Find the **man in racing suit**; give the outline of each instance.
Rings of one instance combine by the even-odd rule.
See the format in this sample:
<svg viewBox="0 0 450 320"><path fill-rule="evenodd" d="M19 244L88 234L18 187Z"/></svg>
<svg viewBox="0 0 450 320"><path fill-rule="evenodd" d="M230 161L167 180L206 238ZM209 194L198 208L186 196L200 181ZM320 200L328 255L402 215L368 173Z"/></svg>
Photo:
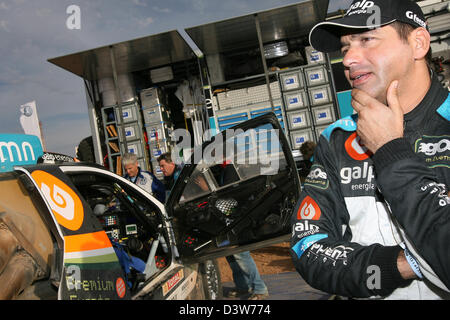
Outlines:
<svg viewBox="0 0 450 320"><path fill-rule="evenodd" d="M430 76L425 59L429 46L429 35L423 23L423 14L416 4L407 0L354 1L344 17L338 21L321 23L313 28L310 35L311 45L318 50L328 52L342 48L347 77L354 89L352 93L352 105L359 114L339 120L327 128L322 134L314 156L315 161L305 182L305 186L292 217L291 253L297 270L310 285L323 291L354 298L382 297L389 299L430 299L449 298L449 207L447 190L450 183L450 100L448 91L442 88L435 76ZM411 25L414 29L406 42L394 37L397 30L390 24L399 22ZM382 119L387 124L378 134L385 138L374 144L368 126L377 119ZM381 10L381 19L377 29L368 29L367 22L372 13L366 6L375 5ZM397 123L398 131L393 135L387 126L393 118Z"/></svg>

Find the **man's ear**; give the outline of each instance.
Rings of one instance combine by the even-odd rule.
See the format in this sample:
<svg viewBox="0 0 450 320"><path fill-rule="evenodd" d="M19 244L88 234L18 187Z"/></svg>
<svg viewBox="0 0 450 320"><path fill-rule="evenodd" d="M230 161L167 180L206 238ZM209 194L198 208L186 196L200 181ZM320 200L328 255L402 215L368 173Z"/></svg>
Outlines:
<svg viewBox="0 0 450 320"><path fill-rule="evenodd" d="M414 58L417 60L425 59L426 56L430 48L430 35L428 31L424 28L422 27L418 27L420 28L417 28L412 32L410 36L410 40L412 41L414 53Z"/></svg>

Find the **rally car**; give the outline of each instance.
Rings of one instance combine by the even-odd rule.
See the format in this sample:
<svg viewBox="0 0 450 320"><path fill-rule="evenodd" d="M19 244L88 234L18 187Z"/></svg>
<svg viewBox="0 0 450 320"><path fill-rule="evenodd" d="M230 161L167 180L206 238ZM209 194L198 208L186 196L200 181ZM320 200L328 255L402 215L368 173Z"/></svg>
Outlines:
<svg viewBox="0 0 450 320"><path fill-rule="evenodd" d="M14 172L0 173L0 299L221 299L221 282L216 258L288 240L290 231L289 220L300 191L300 182L289 145L275 116L268 114L251 120L218 135L194 151L190 160L185 165L165 205L132 183L100 166L82 163L43 164L14 167Z"/></svg>

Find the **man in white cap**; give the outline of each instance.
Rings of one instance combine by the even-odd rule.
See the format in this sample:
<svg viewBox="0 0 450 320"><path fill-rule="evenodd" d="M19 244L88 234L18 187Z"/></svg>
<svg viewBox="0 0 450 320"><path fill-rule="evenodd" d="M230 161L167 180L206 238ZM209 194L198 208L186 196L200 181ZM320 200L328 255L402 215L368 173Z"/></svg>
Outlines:
<svg viewBox="0 0 450 320"><path fill-rule="evenodd" d="M330 52L341 50L346 76L352 87L352 105L357 114L337 121L324 131L317 146L312 168L293 215L291 245L293 261L300 274L311 286L327 292L352 298L421 299L448 299L450 290L449 260L450 254L450 202L448 196L450 181L450 100L448 91L441 86L430 68L430 37L423 13L415 2L407 0L354 1L343 18L320 23L310 31L310 43L317 51Z"/></svg>

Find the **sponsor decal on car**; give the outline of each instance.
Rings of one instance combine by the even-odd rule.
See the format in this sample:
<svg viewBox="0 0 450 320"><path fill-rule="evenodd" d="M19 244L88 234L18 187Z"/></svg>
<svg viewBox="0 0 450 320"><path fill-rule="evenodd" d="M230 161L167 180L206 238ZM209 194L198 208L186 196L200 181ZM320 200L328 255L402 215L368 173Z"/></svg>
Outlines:
<svg viewBox="0 0 450 320"><path fill-rule="evenodd" d="M124 298L126 292L126 288L125 281L124 282L123 278L119 277L116 281L116 291L119 298Z"/></svg>
<svg viewBox="0 0 450 320"><path fill-rule="evenodd" d="M167 300L185 300L194 289L196 285L197 282L198 272L194 271L189 274L189 275L178 288L177 288L172 292L170 294L167 298Z"/></svg>
<svg viewBox="0 0 450 320"><path fill-rule="evenodd" d="M59 298L71 300L82 299L125 299L129 298L128 288L122 277L123 271L111 242L92 212L88 204L84 202L68 177L63 174L60 169L52 167L45 169L31 169L30 174L48 205L49 212L52 216L55 223L59 225L59 229L64 242L63 265L61 272L61 284L59 288Z"/></svg>
<svg viewBox="0 0 450 320"><path fill-rule="evenodd" d="M181 269L179 271L163 284L162 288L163 290L163 296L164 296L172 290L184 277L184 271L185 270Z"/></svg>
<svg viewBox="0 0 450 320"><path fill-rule="evenodd" d="M83 222L84 214L83 206L79 197L72 189L59 179L44 171L37 170L32 173L33 180L35 180L47 200L58 223L68 229L74 231L79 230Z"/></svg>

